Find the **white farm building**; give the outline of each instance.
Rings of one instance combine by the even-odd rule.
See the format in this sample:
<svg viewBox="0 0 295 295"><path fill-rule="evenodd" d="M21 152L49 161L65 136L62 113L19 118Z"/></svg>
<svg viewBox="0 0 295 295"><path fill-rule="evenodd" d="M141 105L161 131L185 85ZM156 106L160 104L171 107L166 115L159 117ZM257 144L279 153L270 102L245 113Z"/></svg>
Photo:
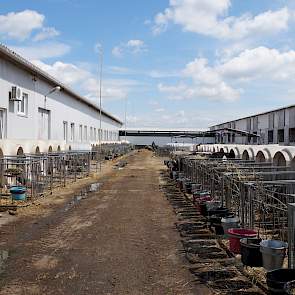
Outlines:
<svg viewBox="0 0 295 295"><path fill-rule="evenodd" d="M100 128L100 109L94 104L87 100L53 77L4 46L0 44L0 153L7 155L14 155L18 153L29 153L70 150L90 150L92 146L99 144ZM119 141L119 130L122 126L122 122L110 114L102 110L101 143L115 143Z"/></svg>
<svg viewBox="0 0 295 295"><path fill-rule="evenodd" d="M225 153L234 158L241 158L245 160L254 160L258 162L271 162L279 166L290 166L295 169L295 105L288 106L242 118L212 126L209 131L215 133L215 144L202 145L199 149L200 151L217 152Z"/></svg>

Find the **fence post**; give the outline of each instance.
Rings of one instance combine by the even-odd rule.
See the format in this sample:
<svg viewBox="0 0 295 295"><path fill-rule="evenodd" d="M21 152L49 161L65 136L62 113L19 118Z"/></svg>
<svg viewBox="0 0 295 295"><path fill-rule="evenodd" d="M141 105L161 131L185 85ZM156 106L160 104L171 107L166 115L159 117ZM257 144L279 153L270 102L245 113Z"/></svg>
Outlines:
<svg viewBox="0 0 295 295"><path fill-rule="evenodd" d="M295 225L295 203L289 203L288 206L288 267L294 269L295 267L295 244L294 246L295 238L295 229L294 231Z"/></svg>

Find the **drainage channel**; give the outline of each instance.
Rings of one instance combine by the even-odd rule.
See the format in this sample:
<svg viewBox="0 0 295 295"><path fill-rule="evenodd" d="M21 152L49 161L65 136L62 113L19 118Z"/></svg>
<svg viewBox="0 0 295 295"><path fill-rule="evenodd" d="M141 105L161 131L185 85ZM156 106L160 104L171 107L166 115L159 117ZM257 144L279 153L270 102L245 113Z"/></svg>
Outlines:
<svg viewBox="0 0 295 295"><path fill-rule="evenodd" d="M168 177L164 172L161 176L162 184L160 188L173 208L178 220L175 225L180 235L183 246L185 256L190 264L190 272L196 277L196 282L205 284L209 287L213 294L238 295L257 295L265 294L259 287L255 285L244 275L240 272L238 267L234 258L229 256L226 250L220 246L216 237L208 228L206 218L200 215L191 201L176 186L175 182Z"/></svg>

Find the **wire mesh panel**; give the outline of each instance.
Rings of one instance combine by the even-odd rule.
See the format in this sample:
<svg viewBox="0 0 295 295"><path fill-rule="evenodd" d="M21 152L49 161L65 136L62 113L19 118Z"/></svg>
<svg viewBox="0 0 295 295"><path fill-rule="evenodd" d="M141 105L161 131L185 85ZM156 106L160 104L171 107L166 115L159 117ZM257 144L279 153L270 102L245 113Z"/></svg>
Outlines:
<svg viewBox="0 0 295 295"><path fill-rule="evenodd" d="M106 155L112 159L127 153L133 148L129 145L125 144L119 145L111 144L113 145L104 145L101 150L89 151L79 151L53 152L41 154L29 154L18 156L5 156L0 159L0 178L1 200L10 195L10 191L13 186L20 186L26 188L26 198L29 200L52 190L53 188L66 186L67 184L89 176L91 172L97 172L99 164L105 159Z"/></svg>
<svg viewBox="0 0 295 295"><path fill-rule="evenodd" d="M179 164L180 172L183 172L189 180L199 183L204 191L210 191L211 195L215 200L219 200L223 206L225 206L239 217L242 227L255 229L260 237L267 239L277 239L285 241L292 238L291 245L294 245L294 230L295 224L290 225L290 222L295 222L295 216L290 221L290 212L288 216L288 203L295 203L295 171L292 171L292 167L288 167L274 166L273 163L258 163L251 160L213 158L208 157L202 157L175 153L174 158Z"/></svg>

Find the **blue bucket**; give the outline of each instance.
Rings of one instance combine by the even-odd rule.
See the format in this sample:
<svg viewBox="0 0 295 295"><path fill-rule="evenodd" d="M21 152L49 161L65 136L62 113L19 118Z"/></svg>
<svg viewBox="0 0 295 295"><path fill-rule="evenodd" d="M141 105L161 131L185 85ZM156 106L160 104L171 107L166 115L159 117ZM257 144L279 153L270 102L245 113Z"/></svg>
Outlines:
<svg viewBox="0 0 295 295"><path fill-rule="evenodd" d="M10 188L10 192L12 196L12 199L15 200L26 200L26 188L22 186L14 186Z"/></svg>

